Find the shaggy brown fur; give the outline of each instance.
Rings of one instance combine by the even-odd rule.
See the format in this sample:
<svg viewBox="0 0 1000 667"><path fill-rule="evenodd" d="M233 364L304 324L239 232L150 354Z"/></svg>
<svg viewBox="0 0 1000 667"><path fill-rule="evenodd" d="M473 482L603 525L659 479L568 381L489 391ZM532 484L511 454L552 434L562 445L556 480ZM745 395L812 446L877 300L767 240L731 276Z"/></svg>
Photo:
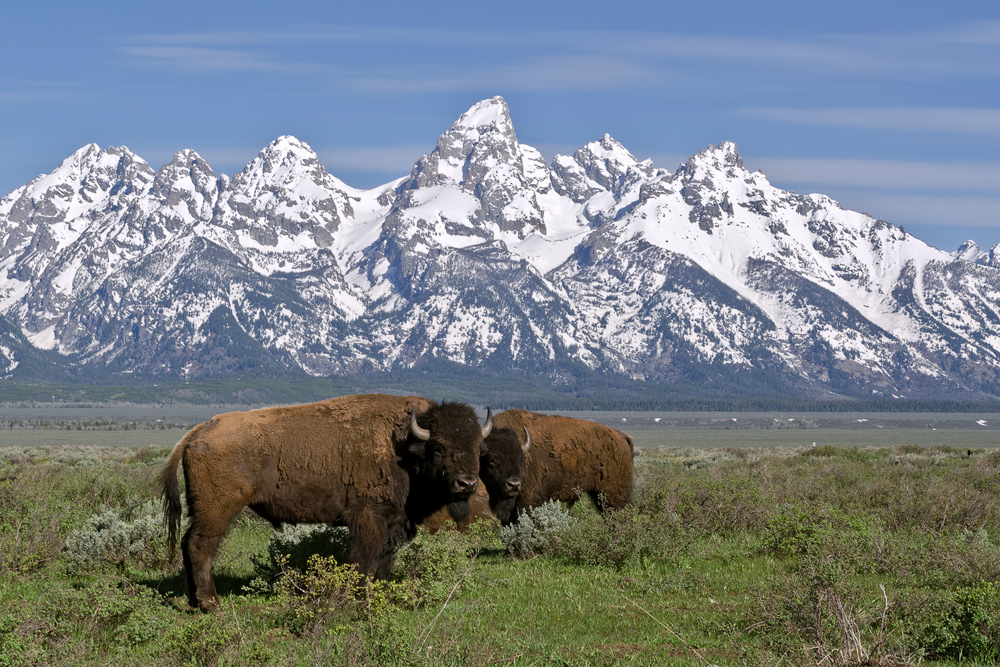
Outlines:
<svg viewBox="0 0 1000 667"><path fill-rule="evenodd" d="M619 431L592 421L552 415L546 415L520 410L508 410L495 416L494 420L496 428L505 427L517 430L526 427L532 439L522 470L522 484L516 503L517 511L538 506L551 499L574 503L579 497L579 492L588 493L602 511L607 507L621 508L630 500L633 484L633 456L634 446L630 437ZM516 513L511 513L508 522L516 520Z"/></svg>
<svg viewBox="0 0 1000 667"><path fill-rule="evenodd" d="M176 470L182 459L190 524L181 544L190 603L206 611L219 604L211 571L214 556L231 520L247 505L277 527L284 523L323 523L348 526L351 532L349 557L365 573L387 579L394 546L414 533L414 526L449 502L463 509L478 483L479 449L487 426L481 427L472 407L455 403L438 404L424 397L370 394L337 398L310 404L222 414L192 429L174 448L161 475L169 548L172 556L182 515ZM416 438L409 422L414 411L420 428L430 431L428 441Z"/></svg>
<svg viewBox="0 0 1000 667"><path fill-rule="evenodd" d="M481 517L496 516L505 526L513 512L522 481L521 476L525 453L531 446L525 433L525 443L521 442L516 431L506 428L494 428L488 438L484 439L481 449L480 466L480 477L482 484L478 486L475 493L469 500L469 516L464 519L457 519L444 510L439 510L422 523L432 533L448 525L457 525L458 529L464 532L472 522Z"/></svg>

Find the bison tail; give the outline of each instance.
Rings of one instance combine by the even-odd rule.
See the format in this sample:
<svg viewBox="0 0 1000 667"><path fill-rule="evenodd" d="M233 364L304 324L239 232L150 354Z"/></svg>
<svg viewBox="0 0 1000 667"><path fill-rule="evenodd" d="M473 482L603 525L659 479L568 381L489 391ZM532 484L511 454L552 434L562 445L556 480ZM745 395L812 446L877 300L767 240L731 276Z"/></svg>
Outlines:
<svg viewBox="0 0 1000 667"><path fill-rule="evenodd" d="M633 459L639 454L641 450L635 448L634 442L631 436L624 434L625 439L629 445L631 456Z"/></svg>
<svg viewBox="0 0 1000 667"><path fill-rule="evenodd" d="M173 449L161 474L160 478L163 500L164 523L168 530L167 548L170 563L174 560L178 534L180 526L182 510L177 475L177 470L189 438L185 436Z"/></svg>

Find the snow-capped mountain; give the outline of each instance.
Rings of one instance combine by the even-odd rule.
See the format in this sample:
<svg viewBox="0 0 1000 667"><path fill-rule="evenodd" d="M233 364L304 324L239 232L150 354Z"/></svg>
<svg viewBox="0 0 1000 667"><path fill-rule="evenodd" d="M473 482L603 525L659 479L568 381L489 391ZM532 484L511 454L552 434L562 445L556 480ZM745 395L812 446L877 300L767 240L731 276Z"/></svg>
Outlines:
<svg viewBox="0 0 1000 667"><path fill-rule="evenodd" d="M55 169L0 199L0 373L18 376L18 357L31 347L60 353L68 364L151 378L201 377L300 370L318 376L409 368L434 358L497 371L518 369L557 376L582 369L675 383L707 369L747 369L810 392L889 396L1000 395L1000 271L994 255L970 243L950 254L933 248L885 221L847 210L823 195L798 195L773 186L761 172L749 172L732 142L709 147L672 172L635 158L609 135L546 164L539 151L518 141L506 103L499 97L482 101L463 114L414 165L410 174L374 190L355 190L325 171L311 147L291 136L278 137L233 178L217 174L195 151L182 151L157 172L126 148L83 147Z"/></svg>

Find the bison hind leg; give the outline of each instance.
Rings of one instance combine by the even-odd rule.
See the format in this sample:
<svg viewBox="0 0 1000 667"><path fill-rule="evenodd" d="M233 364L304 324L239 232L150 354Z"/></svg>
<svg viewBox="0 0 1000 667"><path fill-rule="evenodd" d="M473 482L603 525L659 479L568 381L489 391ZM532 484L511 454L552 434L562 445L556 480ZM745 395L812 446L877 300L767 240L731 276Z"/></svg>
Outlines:
<svg viewBox="0 0 1000 667"><path fill-rule="evenodd" d="M628 498L619 493L609 493L602 491L592 490L587 493L593 501L595 506L599 512L603 514L609 509L622 509L627 503Z"/></svg>
<svg viewBox="0 0 1000 667"><path fill-rule="evenodd" d="M193 523L182 539L182 551L186 580L188 601L191 606L206 611L212 611L220 604L212 573L212 567L214 556L224 535L224 531L220 533L204 533Z"/></svg>

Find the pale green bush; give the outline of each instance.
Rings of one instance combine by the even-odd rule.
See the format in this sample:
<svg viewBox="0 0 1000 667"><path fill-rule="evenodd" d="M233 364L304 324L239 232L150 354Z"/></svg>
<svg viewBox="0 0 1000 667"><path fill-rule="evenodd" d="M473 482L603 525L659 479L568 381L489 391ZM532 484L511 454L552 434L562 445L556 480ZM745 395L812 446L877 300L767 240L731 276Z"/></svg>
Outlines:
<svg viewBox="0 0 1000 667"><path fill-rule="evenodd" d="M551 500L539 506L523 511L519 516L517 521L503 528L500 533L500 538L504 545L508 554L518 558L523 558L550 553L555 550L564 534L573 524L575 520L558 502Z"/></svg>
<svg viewBox="0 0 1000 667"><path fill-rule="evenodd" d="M85 527L74 531L67 540L63 552L69 563L70 569L77 572L101 570L111 566L123 571L129 567L153 567L161 564L165 551L162 521L159 508L153 501L117 509L109 508L88 518Z"/></svg>

